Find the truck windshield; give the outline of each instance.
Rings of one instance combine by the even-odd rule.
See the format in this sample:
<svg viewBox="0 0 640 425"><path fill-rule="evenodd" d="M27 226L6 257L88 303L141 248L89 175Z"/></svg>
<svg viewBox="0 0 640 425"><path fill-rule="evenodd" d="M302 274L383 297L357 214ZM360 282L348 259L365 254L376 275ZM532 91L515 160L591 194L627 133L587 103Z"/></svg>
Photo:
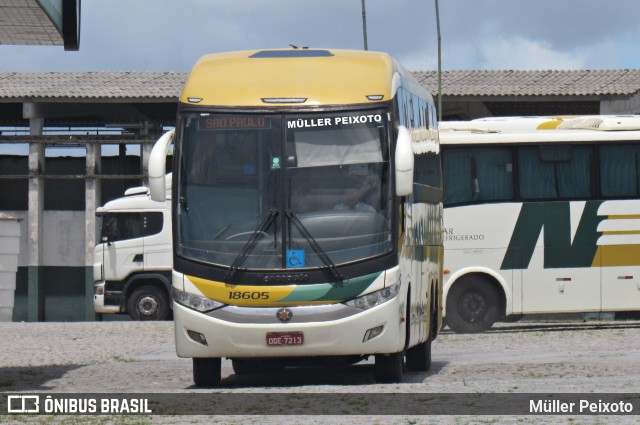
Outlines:
<svg viewBox="0 0 640 425"><path fill-rule="evenodd" d="M391 251L390 223L390 196L387 113L382 110L290 115L189 114L184 116L179 142L179 177L177 207L177 254L186 258L236 269L262 269L324 268L378 256Z"/></svg>

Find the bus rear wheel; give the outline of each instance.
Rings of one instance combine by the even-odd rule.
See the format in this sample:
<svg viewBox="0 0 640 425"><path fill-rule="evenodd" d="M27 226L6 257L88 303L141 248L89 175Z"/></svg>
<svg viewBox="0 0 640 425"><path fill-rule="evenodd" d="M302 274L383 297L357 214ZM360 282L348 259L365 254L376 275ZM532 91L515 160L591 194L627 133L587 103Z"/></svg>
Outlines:
<svg viewBox="0 0 640 425"><path fill-rule="evenodd" d="M411 348L406 351L406 361L407 369L411 371L427 371L431 368L432 356L432 343L435 334L434 329L437 325L437 313L434 311L431 316L430 331L425 342L419 344Z"/></svg>
<svg viewBox="0 0 640 425"><path fill-rule="evenodd" d="M495 322L499 316L498 305L498 294L492 285L484 279L479 277L468 277L463 280L454 284L447 297L447 301L446 324L454 331L460 333L476 333L488 330Z"/></svg>
<svg viewBox="0 0 640 425"><path fill-rule="evenodd" d="M375 378L378 383L397 383L401 381L403 369L403 352L396 353L385 355L381 354L375 355Z"/></svg>
<svg viewBox="0 0 640 425"><path fill-rule="evenodd" d="M221 381L221 358L193 358L193 379L196 387L218 387Z"/></svg>

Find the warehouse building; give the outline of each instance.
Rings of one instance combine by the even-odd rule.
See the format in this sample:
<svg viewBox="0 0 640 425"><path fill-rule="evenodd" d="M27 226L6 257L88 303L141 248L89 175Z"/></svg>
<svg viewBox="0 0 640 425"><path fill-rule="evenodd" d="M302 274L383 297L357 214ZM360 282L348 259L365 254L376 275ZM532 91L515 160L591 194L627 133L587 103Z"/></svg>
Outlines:
<svg viewBox="0 0 640 425"><path fill-rule="evenodd" d="M21 242L14 314L14 321L66 321L93 320L93 247L96 241L95 209L99 206L123 194L125 188L145 184L149 152L157 137L174 124L178 96L186 77L185 73L104 72L52 73L0 73L0 211L21 218ZM577 71L445 71L442 80L443 119L469 119L487 116L522 115L640 114L640 70L619 70L603 71L581 70ZM437 93L437 76L435 72L414 72L418 80L433 93Z"/></svg>

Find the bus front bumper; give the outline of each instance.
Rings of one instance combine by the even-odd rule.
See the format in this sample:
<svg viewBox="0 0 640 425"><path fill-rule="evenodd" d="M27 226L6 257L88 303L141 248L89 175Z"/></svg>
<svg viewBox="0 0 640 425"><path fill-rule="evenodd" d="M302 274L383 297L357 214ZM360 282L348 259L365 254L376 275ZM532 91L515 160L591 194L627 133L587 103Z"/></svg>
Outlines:
<svg viewBox="0 0 640 425"><path fill-rule="evenodd" d="M227 314L223 311L218 311L217 317L197 312L175 303L173 307L177 355L181 357L226 357L230 358L326 356L361 355L392 353L403 351L405 338L405 305L401 301L401 297L397 297L385 303L364 311L338 304L333 306L287 307L293 315L290 322L280 323L268 309L247 309L249 313ZM268 333L272 338L275 333L302 336L302 343L294 345L268 345ZM334 312L343 308L353 310L345 318ZM378 335L365 341L366 337L375 333L380 330ZM323 312L328 309L332 311L322 320ZM237 312L245 310L239 307L230 307ZM301 318L303 322L297 322L295 318Z"/></svg>

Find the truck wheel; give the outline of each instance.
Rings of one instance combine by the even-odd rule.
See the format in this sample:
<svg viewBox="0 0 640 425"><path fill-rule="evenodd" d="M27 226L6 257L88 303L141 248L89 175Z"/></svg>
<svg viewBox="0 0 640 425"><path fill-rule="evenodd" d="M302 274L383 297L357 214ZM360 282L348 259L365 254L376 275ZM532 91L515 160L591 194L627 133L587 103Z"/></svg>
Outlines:
<svg viewBox="0 0 640 425"><path fill-rule="evenodd" d="M214 387L219 386L221 379L221 358L193 358L193 379L196 387Z"/></svg>
<svg viewBox="0 0 640 425"><path fill-rule="evenodd" d="M447 303L446 322L449 327L456 332L461 333L475 333L482 332L489 329L495 322L499 316L498 309L498 294L491 284L482 278L476 277L468 277L459 282L455 283L447 297Z"/></svg>
<svg viewBox="0 0 640 425"><path fill-rule="evenodd" d="M402 378L403 358L403 352L385 355L375 355L375 378L378 383L396 383L400 382Z"/></svg>
<svg viewBox="0 0 640 425"><path fill-rule="evenodd" d="M134 320L165 320L169 314L169 301L165 292L157 287L149 285L134 290L132 294L128 297L127 306L127 310L130 316Z"/></svg>

